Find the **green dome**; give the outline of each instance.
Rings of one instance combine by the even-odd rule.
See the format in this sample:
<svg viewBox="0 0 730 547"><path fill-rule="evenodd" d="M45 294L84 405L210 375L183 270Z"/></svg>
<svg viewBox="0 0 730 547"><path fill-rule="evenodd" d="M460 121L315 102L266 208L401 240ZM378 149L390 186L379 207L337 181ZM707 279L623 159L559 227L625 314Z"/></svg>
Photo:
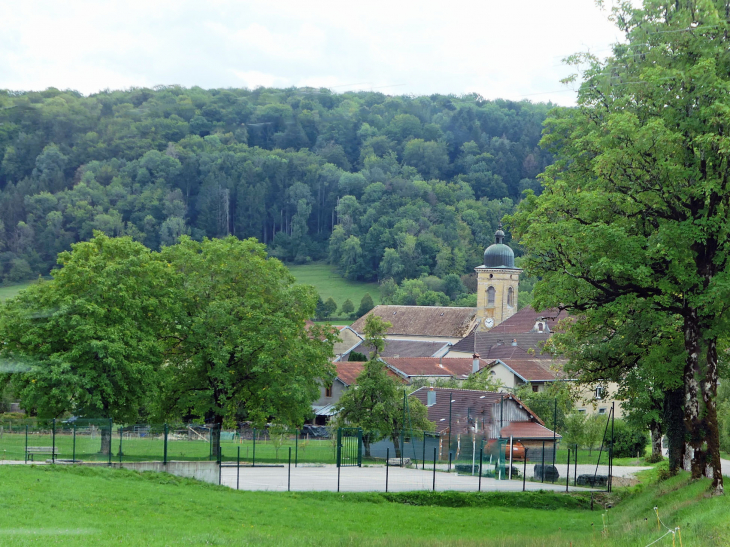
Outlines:
<svg viewBox="0 0 730 547"><path fill-rule="evenodd" d="M485 250L484 257L484 266L488 268L514 268L514 253L512 249L503 243L504 234L500 223L499 227L495 234L496 243L490 246Z"/></svg>

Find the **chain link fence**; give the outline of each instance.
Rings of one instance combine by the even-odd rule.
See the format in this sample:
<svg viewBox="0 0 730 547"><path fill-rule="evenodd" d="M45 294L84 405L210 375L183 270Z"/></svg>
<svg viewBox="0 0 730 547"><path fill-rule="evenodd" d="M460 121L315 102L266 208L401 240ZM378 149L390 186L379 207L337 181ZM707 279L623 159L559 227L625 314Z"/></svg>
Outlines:
<svg viewBox="0 0 730 547"><path fill-rule="evenodd" d="M483 434L448 435L414 430L390 432L367 431L357 428L332 428L309 426L295 430L273 427L261 429L245 426L233 431L216 431L214 427L189 424L142 424L119 426L108 420L77 420L71 421L21 424L3 427L0 437L0 453L4 459L19 462L132 464L142 462L210 462L217 465L218 482L233 488L252 490L406 491L419 490L499 491L595 489L610 490L613 472L610 454L610 439L605 438L600 450L586 450L573 446L562 446L551 439L490 438Z"/></svg>

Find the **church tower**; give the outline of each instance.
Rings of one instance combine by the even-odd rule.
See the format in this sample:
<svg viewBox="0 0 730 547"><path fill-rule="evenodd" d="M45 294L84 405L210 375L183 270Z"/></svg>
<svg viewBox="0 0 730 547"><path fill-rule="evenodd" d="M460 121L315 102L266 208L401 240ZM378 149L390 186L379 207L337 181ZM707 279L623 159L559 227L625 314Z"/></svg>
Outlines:
<svg viewBox="0 0 730 547"><path fill-rule="evenodd" d="M481 331L491 329L513 315L517 310L518 287L519 277L522 270L514 267L514 254L511 248L503 243L504 235L501 223L495 234L496 242L485 250L484 257L484 265L475 268L478 280L477 295L477 319L481 320L477 329Z"/></svg>

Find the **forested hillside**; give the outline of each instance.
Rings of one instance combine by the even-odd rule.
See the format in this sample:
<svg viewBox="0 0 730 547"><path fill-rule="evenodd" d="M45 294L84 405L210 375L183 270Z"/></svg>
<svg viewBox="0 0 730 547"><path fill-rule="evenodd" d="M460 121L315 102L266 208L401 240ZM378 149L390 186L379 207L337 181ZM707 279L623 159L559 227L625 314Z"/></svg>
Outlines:
<svg viewBox="0 0 730 547"><path fill-rule="evenodd" d="M186 233L196 239L234 234L240 238L255 237L268 245L271 253L287 261L300 263L328 257L349 279L374 280L393 278L396 282L425 275L463 274L479 263L501 216L511 210L525 188L539 189L535 177L552 159L537 147L543 120L551 105L484 100L477 96L394 97L372 92L334 94L326 90L305 89L205 90L198 88L164 87L105 92L87 97L70 91L0 92L0 279L9 282L45 274L54 266L57 253L100 230L110 235L129 234L154 250Z"/></svg>

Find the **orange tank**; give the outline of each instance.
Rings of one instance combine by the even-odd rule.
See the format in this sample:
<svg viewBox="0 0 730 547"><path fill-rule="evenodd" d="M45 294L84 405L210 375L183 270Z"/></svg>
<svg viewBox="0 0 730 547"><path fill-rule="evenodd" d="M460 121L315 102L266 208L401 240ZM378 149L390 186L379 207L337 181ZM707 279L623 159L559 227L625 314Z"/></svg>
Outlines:
<svg viewBox="0 0 730 547"><path fill-rule="evenodd" d="M523 444L518 441L514 441L512 447L512 461L524 461L525 457L525 448ZM486 446L486 453L493 453L496 448L496 440L489 440ZM506 461L509 461L509 441L507 441L504 448L504 457Z"/></svg>

